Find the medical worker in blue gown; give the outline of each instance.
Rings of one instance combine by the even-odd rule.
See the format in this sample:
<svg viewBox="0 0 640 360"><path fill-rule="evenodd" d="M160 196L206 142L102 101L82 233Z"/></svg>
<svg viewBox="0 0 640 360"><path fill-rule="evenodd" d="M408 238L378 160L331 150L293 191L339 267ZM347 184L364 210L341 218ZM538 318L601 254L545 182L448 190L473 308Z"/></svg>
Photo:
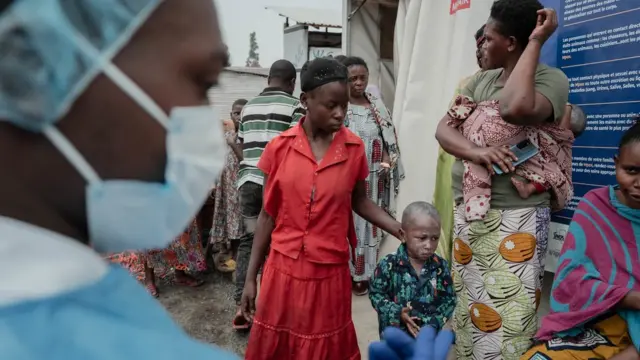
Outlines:
<svg viewBox="0 0 640 360"><path fill-rule="evenodd" d="M189 338L154 299L123 270L107 265L97 253L163 247L181 232L198 211L223 164L225 147L220 125L207 103L207 90L215 85L226 57L212 0L0 0L0 360L45 360L236 359L232 355Z"/></svg>
<svg viewBox="0 0 640 360"><path fill-rule="evenodd" d="M442 360L455 359L455 353L453 346L455 335L451 330L445 329L438 332L431 327L427 326L421 329L421 330L416 338L411 337L409 334L395 327L389 327L383 331L383 340L369 343L369 360Z"/></svg>

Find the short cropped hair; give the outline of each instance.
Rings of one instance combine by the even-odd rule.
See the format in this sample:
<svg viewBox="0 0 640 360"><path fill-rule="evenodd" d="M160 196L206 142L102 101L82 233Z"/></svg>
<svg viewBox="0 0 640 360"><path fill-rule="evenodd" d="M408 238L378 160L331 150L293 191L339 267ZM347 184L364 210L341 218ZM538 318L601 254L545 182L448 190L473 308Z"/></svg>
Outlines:
<svg viewBox="0 0 640 360"><path fill-rule="evenodd" d="M247 104L248 102L248 100L244 99L238 99L232 104L232 108L233 107L240 105L238 106L243 106Z"/></svg>
<svg viewBox="0 0 640 360"><path fill-rule="evenodd" d="M404 210L402 214L401 224L404 229L412 219L414 219L418 215L422 215L427 216L434 219L439 223L441 222L440 216L438 211L435 206L427 202L423 201L417 201L408 205Z"/></svg>
<svg viewBox="0 0 640 360"><path fill-rule="evenodd" d="M269 79L278 79L286 83L296 80L297 76L297 72L294 65L290 61L282 59L274 62L270 69L269 74Z"/></svg>
<svg viewBox="0 0 640 360"><path fill-rule="evenodd" d="M531 34L537 25L538 11L544 8L540 1L536 0L498 0L493 3L490 12L490 18L498 22L498 30L504 36L509 37L513 36L517 41L519 46L523 48L527 46Z"/></svg>
<svg viewBox="0 0 640 360"><path fill-rule="evenodd" d="M301 91L306 93L311 91L324 85L333 82L340 82L346 84L348 80L348 71L346 67L339 62L333 59L323 58L317 58L304 65L301 71Z"/></svg>

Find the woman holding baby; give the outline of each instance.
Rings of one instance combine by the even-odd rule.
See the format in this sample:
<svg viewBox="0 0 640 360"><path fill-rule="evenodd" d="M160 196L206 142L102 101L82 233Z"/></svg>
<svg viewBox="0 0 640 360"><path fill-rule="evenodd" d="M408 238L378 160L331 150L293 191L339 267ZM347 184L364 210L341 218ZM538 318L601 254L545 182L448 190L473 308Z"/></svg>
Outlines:
<svg viewBox="0 0 640 360"><path fill-rule="evenodd" d="M498 0L493 5L485 30L484 54L489 70L474 75L438 126L436 136L443 149L457 158L452 171L455 208L453 256L453 275L458 301L455 313L456 346L459 359L517 359L529 348L537 327L536 311L540 300L545 255L551 211L561 209L572 196L571 169L571 146L574 134L561 124L568 98L569 85L567 77L560 70L538 63L541 47L557 28L556 13L551 9L544 9L538 0ZM529 142L537 154L520 164L510 146Z"/></svg>

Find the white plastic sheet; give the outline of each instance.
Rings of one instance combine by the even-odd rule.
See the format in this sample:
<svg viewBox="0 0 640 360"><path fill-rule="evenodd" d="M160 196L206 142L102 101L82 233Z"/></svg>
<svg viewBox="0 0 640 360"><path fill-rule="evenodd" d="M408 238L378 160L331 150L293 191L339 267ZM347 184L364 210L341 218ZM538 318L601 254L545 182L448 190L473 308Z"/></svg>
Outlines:
<svg viewBox="0 0 640 360"><path fill-rule="evenodd" d="M398 213L411 202L419 200L431 201L434 190L438 143L435 139L435 133L438 122L443 117L459 81L477 71L475 52L476 48L474 34L486 21L489 15L492 0L471 0L470 8L461 10L450 16L451 0L428 1L416 0L400 0L396 25L396 86L393 119L398 132L400 146L406 174L406 178L401 184L398 202Z"/></svg>
<svg viewBox="0 0 640 360"><path fill-rule="evenodd" d="M379 51L379 46L380 30L378 21L379 17L379 6L372 2L367 3L358 10L349 21L347 27L342 30L348 33L347 40L349 42L347 46L349 56L355 56L360 57L367 62L369 70L369 83L379 88L383 95L388 93L381 85L381 65ZM391 97L387 104L393 102L393 97L391 92ZM355 10L351 6L348 11Z"/></svg>

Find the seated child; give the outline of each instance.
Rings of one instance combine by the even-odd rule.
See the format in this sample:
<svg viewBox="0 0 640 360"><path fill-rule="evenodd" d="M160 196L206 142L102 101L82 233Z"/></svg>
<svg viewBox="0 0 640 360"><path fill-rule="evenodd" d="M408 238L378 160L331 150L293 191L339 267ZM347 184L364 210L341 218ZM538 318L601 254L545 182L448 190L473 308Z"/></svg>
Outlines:
<svg viewBox="0 0 640 360"><path fill-rule="evenodd" d="M570 130L573 134L574 138L578 138L583 133L586 128L586 116L581 108L576 105L567 104L565 114L560 123L560 127ZM510 179L522 198L526 199L535 194L539 193L543 193L549 190L549 188L543 184L535 182L526 182L515 176Z"/></svg>
<svg viewBox="0 0 640 360"><path fill-rule="evenodd" d="M380 260L371 280L369 296L373 306L378 314L380 335L389 326L398 327L415 337L423 326L430 326L440 331L453 315L456 299L448 262L435 254L441 232L439 215L435 207L428 203L419 201L408 205L402 215L402 226L403 234L402 243L396 252L388 255Z"/></svg>

